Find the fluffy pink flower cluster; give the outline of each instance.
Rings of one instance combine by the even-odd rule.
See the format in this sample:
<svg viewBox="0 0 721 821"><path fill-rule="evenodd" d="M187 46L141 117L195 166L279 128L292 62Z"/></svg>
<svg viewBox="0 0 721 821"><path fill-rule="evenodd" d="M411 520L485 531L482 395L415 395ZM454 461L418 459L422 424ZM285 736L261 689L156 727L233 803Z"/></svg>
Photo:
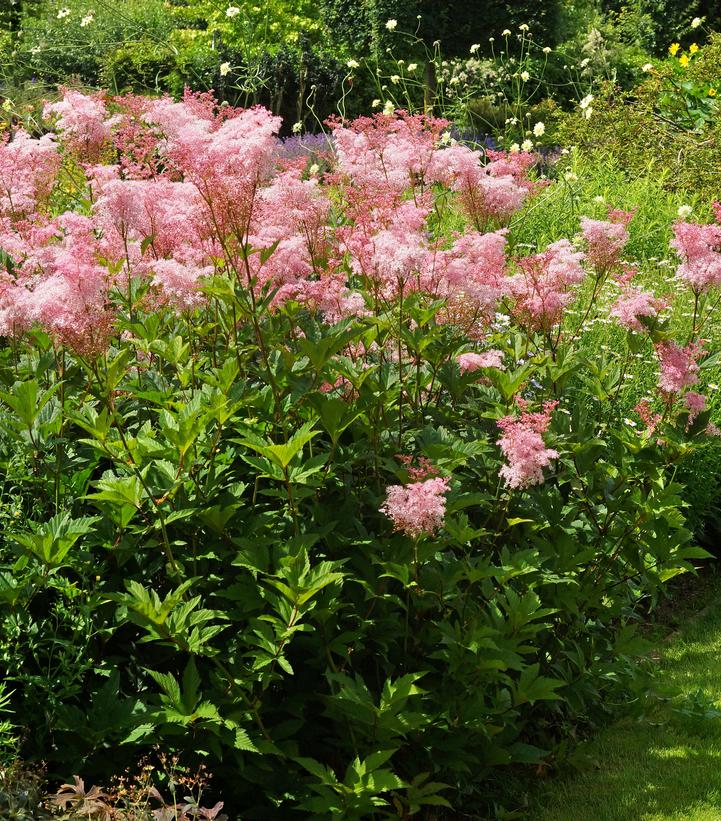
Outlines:
<svg viewBox="0 0 721 821"><path fill-rule="evenodd" d="M471 373L480 369L489 368L504 369L503 362L503 352L498 350L489 350L482 353L476 353L470 352L461 354L456 358L462 374Z"/></svg>
<svg viewBox="0 0 721 821"><path fill-rule="evenodd" d="M693 292L699 294L721 285L721 226L713 224L703 225L678 221L674 226L674 237L671 241L671 247L675 249L681 260L677 273L678 278L687 283Z"/></svg>
<svg viewBox="0 0 721 821"><path fill-rule="evenodd" d="M500 473L509 488L522 489L533 485L542 484L544 480L543 471L559 455L557 451L546 447L542 434L546 432L550 424L552 413L558 403L554 401L544 403L543 411L533 413L525 411L526 403L518 399L522 412L520 416L507 416L500 419L497 424L503 432L498 444L508 463L501 468Z"/></svg>
<svg viewBox="0 0 721 821"><path fill-rule="evenodd" d="M625 286L622 293L611 307L610 314L618 320L619 324L631 331L640 332L644 330L644 326L641 321L641 317L655 318L666 305L664 301L656 297L651 293L636 287Z"/></svg>
<svg viewBox="0 0 721 821"><path fill-rule="evenodd" d="M104 147L110 139L112 126L117 120L107 117L107 107L102 93L88 95L71 89L63 88L63 99L53 104L46 104L43 111L44 118L57 117L56 126L63 134L65 144L72 150L82 155L83 159L93 161L98 159Z"/></svg>
<svg viewBox="0 0 721 821"><path fill-rule="evenodd" d="M660 389L667 394L680 393L686 388L699 382L698 371L699 367L696 360L702 351L701 344L690 344L682 348L676 343L672 341L665 341L655 346L660 368L659 385Z"/></svg>
<svg viewBox="0 0 721 821"><path fill-rule="evenodd" d="M571 287L583 281L585 272L581 264L584 254L574 250L570 242L564 239L551 244L544 252L520 259L517 264L519 271L509 279L508 284L511 295L515 298L513 313L521 323L535 330L547 331L561 321L564 309L570 304L574 297Z"/></svg>
<svg viewBox="0 0 721 821"><path fill-rule="evenodd" d="M581 231L587 247L586 255L589 262L593 267L598 276L604 275L617 266L629 237L629 233L626 224L632 215L629 215L625 212L619 212L623 218L619 221L610 221L596 220L583 216L581 220Z"/></svg>
<svg viewBox="0 0 721 821"><path fill-rule="evenodd" d="M404 485L394 485L387 488L386 500L379 510L392 520L395 529L415 538L425 534L433 534L442 526L446 511L446 502L445 495L448 490L450 479L446 477L436 477Z"/></svg>
<svg viewBox="0 0 721 821"><path fill-rule="evenodd" d="M27 132L21 129L14 132L11 140L7 134L0 141L0 218L15 221L26 218L45 208L59 171L61 160L54 137L50 135L45 135L38 139L31 138Z"/></svg>

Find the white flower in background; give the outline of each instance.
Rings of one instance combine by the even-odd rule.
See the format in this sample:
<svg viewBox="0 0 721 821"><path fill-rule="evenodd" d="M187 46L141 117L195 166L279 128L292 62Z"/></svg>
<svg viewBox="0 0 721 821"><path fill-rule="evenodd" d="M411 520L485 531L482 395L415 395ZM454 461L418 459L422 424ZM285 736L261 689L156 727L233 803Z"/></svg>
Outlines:
<svg viewBox="0 0 721 821"><path fill-rule="evenodd" d="M417 68L418 67L416 63L411 63L407 66L407 70L410 74L411 73L415 72Z"/></svg>
<svg viewBox="0 0 721 821"><path fill-rule="evenodd" d="M515 154L515 153L519 153L521 149L520 145L516 142L514 142L509 148L509 152Z"/></svg>
<svg viewBox="0 0 721 821"><path fill-rule="evenodd" d="M225 13L228 18L232 18L240 14L241 10L238 6L228 6Z"/></svg>
<svg viewBox="0 0 721 821"><path fill-rule="evenodd" d="M544 54L548 54L552 51L551 47L545 46L542 50Z"/></svg>
<svg viewBox="0 0 721 821"><path fill-rule="evenodd" d="M642 72L647 73L653 71L654 67L652 63L647 63L642 66Z"/></svg>
<svg viewBox="0 0 721 821"><path fill-rule="evenodd" d="M395 19L388 19L385 25L386 29L390 31L394 31L397 27L397 20Z"/></svg>
<svg viewBox="0 0 721 821"><path fill-rule="evenodd" d="M390 80L393 84L397 84L400 82L401 78L399 75L391 75Z"/></svg>
<svg viewBox="0 0 721 821"><path fill-rule="evenodd" d="M58 19L62 19L70 15L72 11L68 8L62 8L58 10L57 17Z"/></svg>
<svg viewBox="0 0 721 821"><path fill-rule="evenodd" d="M219 70L220 76L226 76L230 71L231 66L229 62L224 62L220 65Z"/></svg>
<svg viewBox="0 0 721 821"><path fill-rule="evenodd" d="M526 23L519 25L519 30L523 32L527 32L529 29L529 27Z"/></svg>
<svg viewBox="0 0 721 821"><path fill-rule="evenodd" d="M688 219L691 215L694 209L689 205L682 205L677 209L677 214L680 219Z"/></svg>
<svg viewBox="0 0 721 821"><path fill-rule="evenodd" d="M583 112L583 115L586 120L590 119L593 113L593 108L589 106L590 107L586 108Z"/></svg>
<svg viewBox="0 0 721 821"><path fill-rule="evenodd" d="M358 68L359 66L359 62L354 59L349 59L346 64L348 68L353 69Z"/></svg>
<svg viewBox="0 0 721 821"><path fill-rule="evenodd" d="M502 32L502 36L506 37L511 35L511 31L508 29L504 29Z"/></svg>
<svg viewBox="0 0 721 821"><path fill-rule="evenodd" d="M470 54L474 54L478 52L480 48L480 44L472 44L470 48Z"/></svg>
<svg viewBox="0 0 721 821"><path fill-rule="evenodd" d="M320 169L319 165L317 163L313 163L310 167L309 170L309 174L311 175L317 175Z"/></svg>
<svg viewBox="0 0 721 821"><path fill-rule="evenodd" d="M590 62L590 58L584 58L580 63L580 67L583 68L585 68Z"/></svg>
<svg viewBox="0 0 721 821"><path fill-rule="evenodd" d="M578 181L578 177L575 173L571 171L567 171L564 175L564 180L567 182L571 183L576 182Z"/></svg>
<svg viewBox="0 0 721 821"><path fill-rule="evenodd" d="M374 98L372 102L372 108L377 108L381 106L381 100L377 98Z"/></svg>
<svg viewBox="0 0 721 821"><path fill-rule="evenodd" d="M530 152L533 148L533 142L529 139L525 139L521 145L521 149L525 152Z"/></svg>
<svg viewBox="0 0 721 821"><path fill-rule="evenodd" d="M80 27L86 27L94 22L94 13L91 9L87 15L82 18L80 22Z"/></svg>
<svg viewBox="0 0 721 821"><path fill-rule="evenodd" d="M590 105L594 98L592 94L590 94L580 100L579 105L582 110L586 110Z"/></svg>
<svg viewBox="0 0 721 821"><path fill-rule="evenodd" d="M702 23L702 18L698 17L695 17L691 22L691 28L698 28Z"/></svg>
<svg viewBox="0 0 721 821"><path fill-rule="evenodd" d="M526 82L530 79L530 75L528 71L523 71L520 75L522 81Z"/></svg>
<svg viewBox="0 0 721 821"><path fill-rule="evenodd" d="M545 132L545 124L542 122L538 122L534 125L533 132L534 136L539 137L543 136Z"/></svg>
<svg viewBox="0 0 721 821"><path fill-rule="evenodd" d="M393 115L395 112L395 106L393 101L389 100L384 104L383 113L385 115Z"/></svg>
<svg viewBox="0 0 721 821"><path fill-rule="evenodd" d="M628 418L624 418L624 423L632 427L636 427L638 423Z"/></svg>
<svg viewBox="0 0 721 821"><path fill-rule="evenodd" d="M440 142L441 145L449 145L451 142L451 136L450 132L446 131L441 135Z"/></svg>
<svg viewBox="0 0 721 821"><path fill-rule="evenodd" d="M605 200L604 196L600 195L598 195L594 197L594 202L600 204L605 204Z"/></svg>
<svg viewBox="0 0 721 821"><path fill-rule="evenodd" d="M294 123L292 127L292 133L295 134L300 134L302 131L303 127L302 122L298 121L298 122Z"/></svg>

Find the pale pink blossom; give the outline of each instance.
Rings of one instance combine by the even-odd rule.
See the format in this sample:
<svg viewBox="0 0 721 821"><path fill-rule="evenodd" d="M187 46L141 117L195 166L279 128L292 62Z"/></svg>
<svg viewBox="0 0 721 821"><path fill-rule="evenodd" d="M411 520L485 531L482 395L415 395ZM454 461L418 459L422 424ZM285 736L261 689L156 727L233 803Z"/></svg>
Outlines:
<svg viewBox="0 0 721 821"><path fill-rule="evenodd" d="M681 260L676 274L679 279L686 282L695 293L702 293L721 284L721 226L713 224L701 225L693 223L677 222L673 227L674 237L671 241L671 247L675 249Z"/></svg>
<svg viewBox="0 0 721 821"><path fill-rule="evenodd" d="M553 401L545 403L542 412L531 413L524 410L525 403L518 402L523 411L520 416L507 416L500 419L497 424L504 433L497 443L509 464L501 466L500 473L507 486L513 489L523 489L533 485L542 484L544 480L543 471L559 454L555 449L547 448L542 435L549 427L552 413L558 403Z"/></svg>
<svg viewBox="0 0 721 821"><path fill-rule="evenodd" d="M702 349L700 344L690 344L683 348L673 341L668 341L655 345L660 367L659 386L664 393L680 393L686 388L699 382L698 373L699 367L696 361Z"/></svg>
<svg viewBox="0 0 721 821"><path fill-rule="evenodd" d="M446 511L446 495L450 479L438 477L404 485L394 485L387 488L386 500L379 510L392 520L395 529L415 538L425 534L433 534L442 526Z"/></svg>
<svg viewBox="0 0 721 821"><path fill-rule="evenodd" d="M86 94L70 89L62 88L63 98L58 102L44 105L43 118L48 119L54 115L57 117L56 126L62 133L64 144L80 154L81 159L85 161L95 161L110 138L112 125L115 121L109 118L103 94L99 92L94 94Z"/></svg>
<svg viewBox="0 0 721 821"><path fill-rule="evenodd" d="M471 352L460 354L457 359L462 374L472 372L484 368L494 368L503 370L503 352L498 350L490 350L482 353L475 353Z"/></svg>
<svg viewBox="0 0 721 821"><path fill-rule="evenodd" d="M616 318L621 326L633 331L640 332L645 329L640 317L655 318L666 305L664 301L657 298L652 294L641 289L627 286L611 307L610 315Z"/></svg>
<svg viewBox="0 0 721 821"><path fill-rule="evenodd" d="M615 222L591 219L587 217L581 217L581 224L582 234L586 242L587 247L586 256L598 275L607 273L618 264L629 237L628 231L624 222Z"/></svg>
<svg viewBox="0 0 721 821"><path fill-rule="evenodd" d="M684 394L683 400L685 405L689 412L688 424L691 425L699 414L706 410L707 404L707 399L702 395L692 391L689 391Z"/></svg>

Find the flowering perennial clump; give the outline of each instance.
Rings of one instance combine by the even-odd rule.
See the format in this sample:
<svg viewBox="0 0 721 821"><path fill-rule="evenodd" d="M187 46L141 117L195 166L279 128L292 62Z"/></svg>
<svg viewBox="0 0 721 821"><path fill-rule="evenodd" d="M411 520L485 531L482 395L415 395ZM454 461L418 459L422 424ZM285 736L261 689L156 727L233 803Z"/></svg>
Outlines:
<svg viewBox="0 0 721 821"><path fill-rule="evenodd" d="M450 479L446 477L436 477L420 481L412 482L406 485L394 485L387 488L386 499L380 510L392 520L395 529L415 538L425 534L432 535L442 526L446 511L446 502L445 495L448 490Z"/></svg>
<svg viewBox="0 0 721 821"><path fill-rule="evenodd" d="M501 467L500 474L510 488L521 489L544 482L543 469L560 456L555 449L546 447L542 434L548 430L551 420L551 416L558 403L554 401L545 402L541 412L531 412L526 409L526 403L521 399L519 403L522 413L518 416L504 416L497 423L503 434L497 442L508 463Z"/></svg>

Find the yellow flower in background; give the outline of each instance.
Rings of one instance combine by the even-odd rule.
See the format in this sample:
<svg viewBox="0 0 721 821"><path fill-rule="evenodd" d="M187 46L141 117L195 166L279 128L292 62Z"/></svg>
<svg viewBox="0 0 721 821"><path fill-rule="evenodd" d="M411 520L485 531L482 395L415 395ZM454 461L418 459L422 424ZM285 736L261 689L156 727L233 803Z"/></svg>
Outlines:
<svg viewBox="0 0 721 821"><path fill-rule="evenodd" d="M677 43L672 43L669 47L668 52L674 57L680 48L680 44L676 42Z"/></svg>
<svg viewBox="0 0 721 821"><path fill-rule="evenodd" d="M688 55L683 54L679 59L679 64L680 64L682 68L686 68L689 64L690 61Z"/></svg>
<svg viewBox="0 0 721 821"><path fill-rule="evenodd" d="M689 53L692 55L698 52L699 51L699 47L696 43L692 43L689 48Z"/></svg>
<svg viewBox="0 0 721 821"><path fill-rule="evenodd" d="M708 96L712 97L716 96L717 92L715 88L711 87L713 88L709 88L708 92Z"/></svg>

